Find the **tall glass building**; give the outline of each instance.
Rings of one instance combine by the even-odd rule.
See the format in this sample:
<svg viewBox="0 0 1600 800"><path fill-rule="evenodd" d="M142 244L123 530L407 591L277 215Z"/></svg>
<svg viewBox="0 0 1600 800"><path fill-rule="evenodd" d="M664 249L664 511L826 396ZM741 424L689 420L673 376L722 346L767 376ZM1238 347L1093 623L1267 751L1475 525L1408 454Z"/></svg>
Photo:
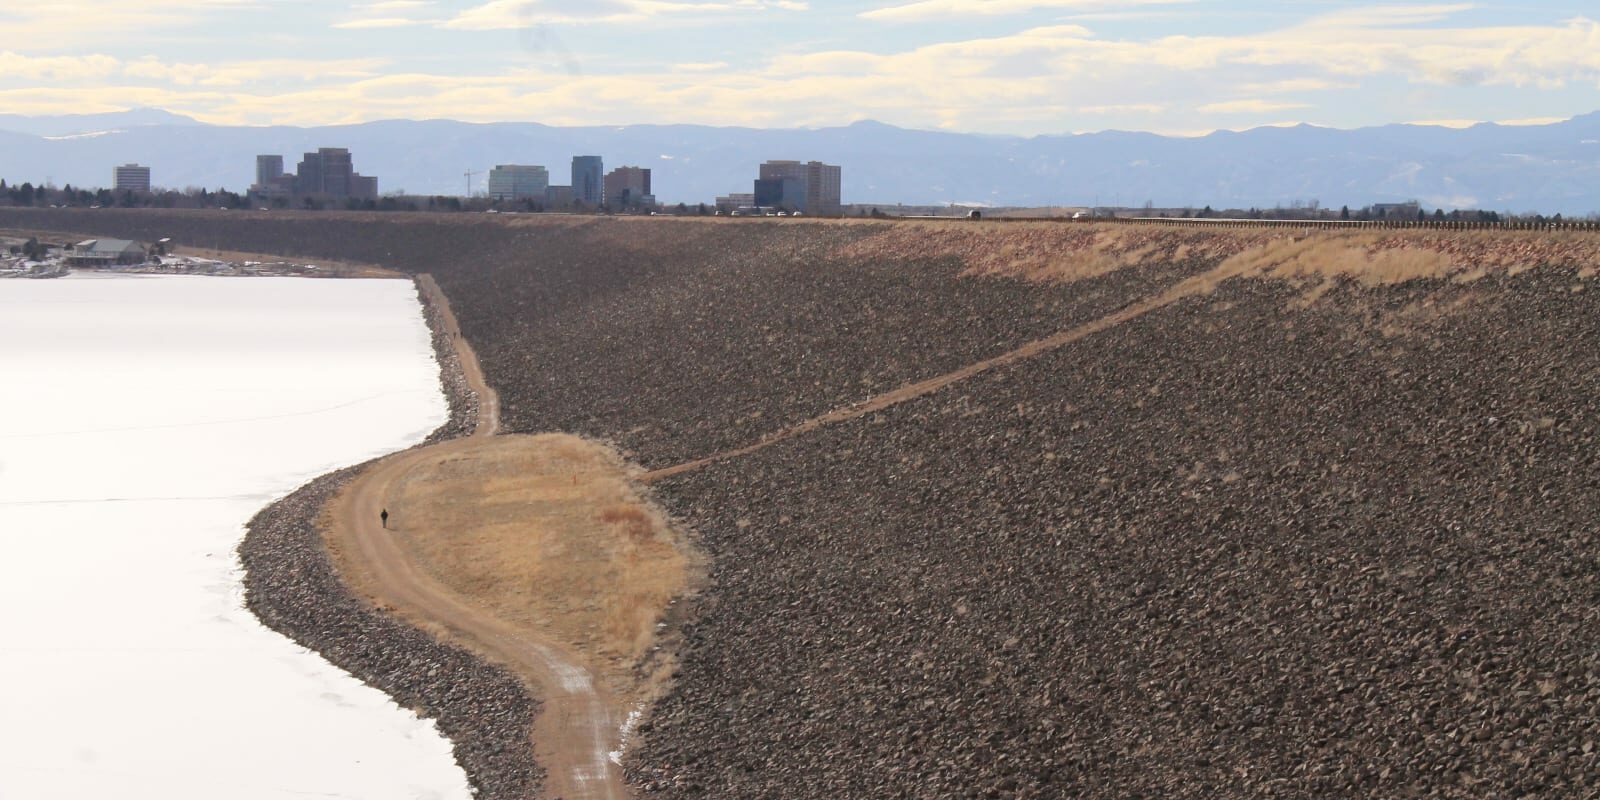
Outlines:
<svg viewBox="0 0 1600 800"><path fill-rule="evenodd" d="M603 162L601 156L587 155L572 158L572 185L573 200L591 208L599 207L604 201Z"/></svg>

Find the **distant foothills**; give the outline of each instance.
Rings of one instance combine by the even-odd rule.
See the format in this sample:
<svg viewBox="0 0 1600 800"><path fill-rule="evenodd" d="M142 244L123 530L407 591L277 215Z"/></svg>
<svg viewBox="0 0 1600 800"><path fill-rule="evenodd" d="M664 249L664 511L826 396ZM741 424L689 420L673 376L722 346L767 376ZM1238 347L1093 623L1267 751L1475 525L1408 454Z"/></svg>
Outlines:
<svg viewBox="0 0 1600 800"><path fill-rule="evenodd" d="M763 189L798 210L810 191L813 209L827 213L1056 207L1143 210L1174 215L1276 209L1304 214L1385 214L1600 215L1600 111L1548 125L1508 126L1486 123L1466 128L1402 124L1341 131L1304 125L1185 137L1119 131L1025 138L904 129L869 121L819 129L763 129L673 125L558 127L539 124L393 120L312 128L216 126L154 108L104 114L32 116L0 114L0 204L199 205L234 207L308 207L299 190L307 180L271 162L272 154L321 156L300 166L326 185L323 159L352 175L347 196L319 193L311 207L541 210L550 198L565 199L555 181L597 167L577 162L589 153L628 172L597 177L600 207L618 186L627 208L703 212L754 202ZM541 196L491 196L490 173L499 167L501 187L543 177ZM137 192L116 192L119 169L137 186L141 169L149 183ZM819 205L816 185L831 190Z"/></svg>

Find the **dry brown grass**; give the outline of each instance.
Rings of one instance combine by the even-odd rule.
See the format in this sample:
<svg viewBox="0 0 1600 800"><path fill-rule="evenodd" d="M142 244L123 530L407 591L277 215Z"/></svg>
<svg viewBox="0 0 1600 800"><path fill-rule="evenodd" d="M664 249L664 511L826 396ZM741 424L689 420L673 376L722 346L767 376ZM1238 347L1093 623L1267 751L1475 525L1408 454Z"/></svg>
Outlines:
<svg viewBox="0 0 1600 800"><path fill-rule="evenodd" d="M1036 282L1067 283L1098 277L1122 269L1152 262L1185 260L1191 258L1223 258L1238 252L1264 237L1258 230L1205 230L1179 227L1090 224L1029 224L988 222L908 221L886 226L873 235L843 247L839 254L847 258L868 260L956 258L965 265L965 275L1013 277Z"/></svg>
<svg viewBox="0 0 1600 800"><path fill-rule="evenodd" d="M1311 287L1307 297L1313 300L1327 289L1326 281L1349 279L1366 286L1391 285L1416 279L1445 277L1456 268L1449 254L1433 249L1380 247L1381 237L1374 235L1331 234L1283 238L1252 247L1229 258L1222 265L1224 271L1232 275L1283 279Z"/></svg>
<svg viewBox="0 0 1600 800"><path fill-rule="evenodd" d="M1053 283L1080 281L1141 264L1197 260L1217 262L1218 266L1205 280L1245 277L1286 280L1306 288L1301 302L1313 303L1338 282L1348 280L1368 287L1447 277L1465 283L1498 272L1514 275L1542 264L1580 269L1580 277L1591 277L1600 261L1600 236L1582 232L1457 231L1429 230L1398 231L1274 228L1210 228L1151 225L958 223L925 221L897 223L841 249L841 256L860 259L956 258L966 266L966 275L1011 277Z"/></svg>
<svg viewBox="0 0 1600 800"><path fill-rule="evenodd" d="M635 702L650 700L672 666L669 659L652 658L641 676L639 668L653 653L658 628L673 601L696 590L703 570L701 559L663 513L637 491L621 458L603 445L567 435L501 436L463 456L430 462L406 474L388 502L394 536L415 563L431 577L494 616L569 646L616 696Z"/></svg>

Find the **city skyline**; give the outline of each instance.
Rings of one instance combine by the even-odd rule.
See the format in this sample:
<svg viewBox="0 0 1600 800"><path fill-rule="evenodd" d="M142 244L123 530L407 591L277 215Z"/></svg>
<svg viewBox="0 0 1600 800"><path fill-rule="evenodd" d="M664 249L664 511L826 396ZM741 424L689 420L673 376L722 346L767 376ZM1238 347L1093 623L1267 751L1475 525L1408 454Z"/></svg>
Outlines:
<svg viewBox="0 0 1600 800"><path fill-rule="evenodd" d="M1600 109L1600 25L1591 6L1577 2L1384 4L1306 3L1059 0L879 0L856 2L757 0L668 3L627 0L582 4L566 0L390 0L360 3L258 5L230 0L165 0L132 6L97 0L0 11L11 37L0 51L0 106L25 114L96 112L143 106L162 107L217 124L341 124L388 118L448 118L475 121L530 120L560 125L673 123L816 128L869 118L905 127L1023 135L1117 129L1185 135L1300 122L1343 128L1399 122L1546 122Z"/></svg>

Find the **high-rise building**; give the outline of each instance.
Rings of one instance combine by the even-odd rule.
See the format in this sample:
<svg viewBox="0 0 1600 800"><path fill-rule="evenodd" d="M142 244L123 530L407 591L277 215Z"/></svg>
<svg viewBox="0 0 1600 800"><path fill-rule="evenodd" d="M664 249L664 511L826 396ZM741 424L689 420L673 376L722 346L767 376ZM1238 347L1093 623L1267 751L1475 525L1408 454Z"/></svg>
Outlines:
<svg viewBox="0 0 1600 800"><path fill-rule="evenodd" d="M287 197L295 192L295 175L283 173L283 157L279 155L257 155L256 160L256 182L251 188L252 192L265 197Z"/></svg>
<svg viewBox="0 0 1600 800"><path fill-rule="evenodd" d="M600 206L604 202L603 163L601 156L575 156L572 160L572 174L571 183L574 201L592 208Z"/></svg>
<svg viewBox="0 0 1600 800"><path fill-rule="evenodd" d="M841 182L842 172L841 167L816 161L807 162L806 201L804 211L809 214L820 215L836 215L841 213Z"/></svg>
<svg viewBox="0 0 1600 800"><path fill-rule="evenodd" d="M267 187L273 185L276 179L283 175L283 157L279 155L257 155L256 160L256 174L255 187Z"/></svg>
<svg viewBox="0 0 1600 800"><path fill-rule="evenodd" d="M377 195L377 178L358 175L353 169L353 160L348 148L321 148L315 152L307 152L297 168L294 191L303 195L326 195L337 198L374 199Z"/></svg>
<svg viewBox="0 0 1600 800"><path fill-rule="evenodd" d="M622 166L607 174L604 179L604 192L606 204L610 207L617 209L653 205L654 201L651 185L651 169L631 166Z"/></svg>
<svg viewBox="0 0 1600 800"><path fill-rule="evenodd" d="M114 168L114 177L113 186L116 191L129 191L145 193L150 192L151 182L150 178L151 172L149 167L131 163Z"/></svg>
<svg viewBox="0 0 1600 800"><path fill-rule="evenodd" d="M532 198L544 202L549 184L548 170L544 167L535 165L498 165L489 172L487 192L490 198L495 200L510 201Z"/></svg>
<svg viewBox="0 0 1600 800"><path fill-rule="evenodd" d="M816 161L805 163L797 161L775 160L763 163L759 169L759 176L755 183L756 205L778 207L814 214L830 215L840 213L841 168Z"/></svg>

